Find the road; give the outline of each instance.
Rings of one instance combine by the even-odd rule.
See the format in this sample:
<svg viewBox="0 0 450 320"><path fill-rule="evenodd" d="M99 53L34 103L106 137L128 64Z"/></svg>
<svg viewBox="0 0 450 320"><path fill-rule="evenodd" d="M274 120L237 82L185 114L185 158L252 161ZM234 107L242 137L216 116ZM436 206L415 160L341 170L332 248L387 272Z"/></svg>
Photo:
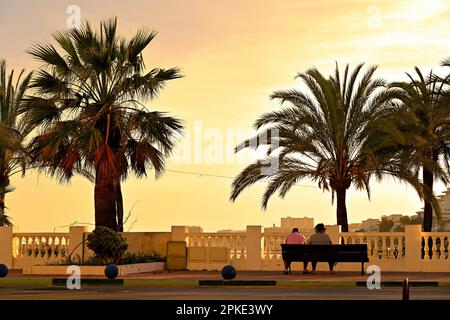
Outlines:
<svg viewBox="0 0 450 320"><path fill-rule="evenodd" d="M400 300L402 296L402 289L389 287L378 290L369 290L363 287L337 288L222 288L179 288L157 287L100 287L86 286L79 290L69 290L64 287L50 287L1 286L0 291L0 300L45 300L50 299L62 300L93 299L148 300L248 300L252 299L261 300ZM450 300L450 287L414 287L410 289L410 300Z"/></svg>

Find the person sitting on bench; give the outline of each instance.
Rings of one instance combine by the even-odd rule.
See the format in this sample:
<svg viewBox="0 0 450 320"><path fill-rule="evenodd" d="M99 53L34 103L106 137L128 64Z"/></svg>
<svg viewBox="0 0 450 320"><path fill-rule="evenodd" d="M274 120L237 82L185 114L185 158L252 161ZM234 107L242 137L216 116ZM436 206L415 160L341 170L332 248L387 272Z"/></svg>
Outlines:
<svg viewBox="0 0 450 320"><path fill-rule="evenodd" d="M332 244L332 242L329 236L325 233L326 229L323 223L319 223L314 227L315 232L314 234L310 236L306 243L306 244L311 245L323 245ZM336 274L333 270L334 264L334 262L330 261L328 262L329 266L330 274ZM311 261L312 265L312 273L315 273L317 262L315 261ZM307 268L307 266L308 262L305 262L304 273L308 273Z"/></svg>
<svg viewBox="0 0 450 320"><path fill-rule="evenodd" d="M299 233L299 229L297 228L293 228L292 233L287 236L286 235L285 242L287 244L305 244L306 242L306 238L303 234ZM284 268L285 266L284 274L288 274L289 272L289 263L286 261L284 261ZM307 262L304 266L304 267L306 271Z"/></svg>

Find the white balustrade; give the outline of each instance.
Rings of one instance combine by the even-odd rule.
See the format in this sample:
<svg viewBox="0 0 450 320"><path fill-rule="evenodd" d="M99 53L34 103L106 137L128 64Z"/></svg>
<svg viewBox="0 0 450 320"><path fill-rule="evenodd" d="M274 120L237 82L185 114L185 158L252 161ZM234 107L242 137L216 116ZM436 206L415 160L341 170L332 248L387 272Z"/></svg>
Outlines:
<svg viewBox="0 0 450 320"><path fill-rule="evenodd" d="M369 258L376 259L402 259L403 257L405 236L403 232L367 232L363 233L359 232L349 232L347 233L341 233L340 236L344 244L367 244L368 254Z"/></svg>
<svg viewBox="0 0 450 320"><path fill-rule="evenodd" d="M450 265L449 254L449 244L450 232L428 232L416 233L421 237L413 241L407 237L408 232L349 232L345 233L335 233L331 235L333 239L340 239L338 243L353 244L367 244L368 255L371 262L387 263L386 266L391 266L397 262L403 263L411 261L410 252L414 252L415 260L414 264L418 265L422 261L427 270L443 270ZM13 233L13 258L22 261L32 259L40 260L45 259L63 259L69 250L69 233ZM188 247L229 247L230 261L241 261L247 264L247 242L255 244L255 239L249 239L246 231L242 232L192 233L185 234ZM281 246L287 234L282 231L262 231L260 241L260 256L265 267L278 268L282 260ZM406 247L406 243L415 245L409 249ZM258 256L251 252L253 257ZM254 244L251 250L255 250ZM305 235L309 236L312 232Z"/></svg>
<svg viewBox="0 0 450 320"><path fill-rule="evenodd" d="M13 233L13 258L63 258L64 254L68 252L69 237L69 233Z"/></svg>
<svg viewBox="0 0 450 320"><path fill-rule="evenodd" d="M450 232L423 232L422 235L424 244L422 254L423 258L422 259L426 261L444 261L448 259Z"/></svg>
<svg viewBox="0 0 450 320"><path fill-rule="evenodd" d="M195 233L187 234L186 239L187 245L190 247L228 247L230 250L230 259L234 260L245 259L247 254L246 249L246 237L247 237L245 232L229 232L225 233Z"/></svg>

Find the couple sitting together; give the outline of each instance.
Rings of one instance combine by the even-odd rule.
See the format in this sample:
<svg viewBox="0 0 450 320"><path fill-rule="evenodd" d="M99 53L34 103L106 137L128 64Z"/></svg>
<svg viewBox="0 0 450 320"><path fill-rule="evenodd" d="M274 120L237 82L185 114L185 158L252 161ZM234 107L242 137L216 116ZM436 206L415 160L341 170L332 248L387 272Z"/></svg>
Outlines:
<svg viewBox="0 0 450 320"><path fill-rule="evenodd" d="M303 234L299 233L298 228L294 228L291 233L286 237L285 242L287 244L295 244L318 245L323 245L332 244L330 237L325 233L326 229L323 223L321 223L316 225L314 229L316 232L307 239ZM315 273L317 262L315 261L311 261L312 267L312 272L307 271L308 262L306 261L302 264L304 264L304 274L311 273ZM284 273L288 275L289 263L290 262L284 261L284 266L285 268ZM336 274L333 270L334 262L328 262L330 271L330 274Z"/></svg>

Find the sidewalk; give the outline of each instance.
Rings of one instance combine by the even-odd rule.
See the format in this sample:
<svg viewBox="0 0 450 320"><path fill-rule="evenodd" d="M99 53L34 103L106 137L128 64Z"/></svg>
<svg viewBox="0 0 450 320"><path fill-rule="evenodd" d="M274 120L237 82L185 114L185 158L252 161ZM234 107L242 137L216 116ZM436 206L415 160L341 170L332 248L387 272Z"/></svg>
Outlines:
<svg viewBox="0 0 450 320"><path fill-rule="evenodd" d="M235 280L267 280L284 281L288 280L293 281L320 281L318 282L366 281L369 275L365 275L361 276L360 272L338 272L334 275L331 275L327 272L316 272L316 274L303 274L299 271L293 273L285 276L281 271L238 271ZM130 275L123 278L134 279L176 279L217 280L223 279L219 271L165 271L161 273L149 274L140 274ZM381 274L382 281L403 281L406 277L411 281L427 281L450 282L450 272L446 273L412 273L386 272Z"/></svg>
<svg viewBox="0 0 450 320"><path fill-rule="evenodd" d="M289 275L285 275L281 272L277 271L238 271L237 276L234 280L239 281L276 281L276 287L352 287L357 285L357 282L367 282L369 275L361 276L359 272L338 272L334 275L330 275L326 272L318 272L314 275L295 272ZM181 287L198 287L200 280L223 280L219 271L164 271L157 273L146 273L130 275L118 278L124 280L123 285L130 286L158 286ZM406 277L411 282L436 283L440 286L450 286L450 272L446 273L411 273L387 272L381 274L381 282L402 282ZM52 278L61 278L61 276L38 276L22 275L21 270L11 270L7 277L0 279L0 285L52 285ZM82 278L98 278L100 277L86 276Z"/></svg>

